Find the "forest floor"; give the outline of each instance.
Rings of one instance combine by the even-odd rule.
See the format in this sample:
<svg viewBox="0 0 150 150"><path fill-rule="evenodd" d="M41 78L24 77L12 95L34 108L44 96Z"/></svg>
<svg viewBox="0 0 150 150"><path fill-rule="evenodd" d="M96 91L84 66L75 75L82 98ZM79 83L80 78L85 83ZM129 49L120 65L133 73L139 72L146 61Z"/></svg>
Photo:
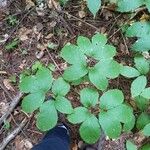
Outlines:
<svg viewBox="0 0 150 150"><path fill-rule="evenodd" d="M132 54L129 49L130 45L132 41L123 36L121 29L121 25L129 22L130 16L126 14L122 14L115 12L112 6L101 9L94 20L94 18L87 9L84 2L72 0L63 7L59 13L49 3L49 7L44 7L45 3L39 5L42 7L37 6L32 0L16 0L4 9L0 11L0 86L0 116L4 114L8 109L8 107L11 102L11 97L15 96L18 92L19 75L24 71L32 66L37 59L47 65L50 63L57 65L57 69L63 70L66 65L59 56L61 48L68 42L74 43L79 35L90 37L96 32L100 32L106 34L108 38L108 42L117 47L117 54L116 58L119 63L131 65L132 63ZM34 115L30 116L21 111L20 102L6 121L10 123L10 127L3 125L0 130L0 142L7 137L8 134L20 125L21 121L26 117L28 118L27 124L25 126L17 136L7 145L6 150L28 150L43 137L44 133L42 133L36 128L35 123ZM123 150L125 146L124 147L125 140L130 138L135 139L138 143L142 141L141 137L131 133L129 134L123 134L119 139L115 140L104 139L103 150ZM111 81L111 87L117 87L125 92L126 100L130 102L130 81L124 79L120 77ZM66 123L70 126L71 132L71 139L72 143L71 148L73 150L77 150L83 143L78 134L78 126L74 126L68 123ZM74 92L70 97L73 106L77 106L79 102L74 99ZM56 71L56 77L59 73L59 70ZM46 48L51 45L51 49ZM60 120L63 120L63 116Z"/></svg>

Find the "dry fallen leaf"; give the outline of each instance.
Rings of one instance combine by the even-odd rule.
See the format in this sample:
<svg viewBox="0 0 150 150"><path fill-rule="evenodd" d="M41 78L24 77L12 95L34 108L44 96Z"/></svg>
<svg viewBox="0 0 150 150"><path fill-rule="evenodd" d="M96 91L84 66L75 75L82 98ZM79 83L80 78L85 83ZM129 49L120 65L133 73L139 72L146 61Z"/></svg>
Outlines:
<svg viewBox="0 0 150 150"><path fill-rule="evenodd" d="M28 34L29 34L33 31L30 29L25 28L27 27L23 27L19 29L18 34L20 36L18 36L21 41L25 41L25 40L29 39Z"/></svg>
<svg viewBox="0 0 150 150"><path fill-rule="evenodd" d="M29 10L30 8L35 6L35 3L31 0L26 0L26 10Z"/></svg>
<svg viewBox="0 0 150 150"><path fill-rule="evenodd" d="M15 138L15 149L18 150L30 150L33 146L33 144L27 139L22 138L24 137L18 136Z"/></svg>
<svg viewBox="0 0 150 150"><path fill-rule="evenodd" d="M7 74L7 72L5 71L0 71L0 74Z"/></svg>
<svg viewBox="0 0 150 150"><path fill-rule="evenodd" d="M79 11L79 16L81 19L85 17L86 15L85 11Z"/></svg>
<svg viewBox="0 0 150 150"><path fill-rule="evenodd" d="M6 90L15 91L10 82L12 82L8 79L4 79L3 82L4 86L8 89Z"/></svg>
<svg viewBox="0 0 150 150"><path fill-rule="evenodd" d="M5 114L8 109L9 105L10 104L8 104L4 102L0 102L0 116L4 114L4 112Z"/></svg>

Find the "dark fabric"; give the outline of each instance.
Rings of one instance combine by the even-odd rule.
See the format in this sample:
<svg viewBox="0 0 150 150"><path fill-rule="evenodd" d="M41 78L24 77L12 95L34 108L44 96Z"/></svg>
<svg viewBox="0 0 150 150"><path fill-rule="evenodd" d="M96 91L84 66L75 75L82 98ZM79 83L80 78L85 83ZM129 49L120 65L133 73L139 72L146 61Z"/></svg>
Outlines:
<svg viewBox="0 0 150 150"><path fill-rule="evenodd" d="M69 147L70 143L70 139L66 129L59 127L55 127L55 128L51 130L48 132L40 143L32 148L32 150L67 150L71 149Z"/></svg>

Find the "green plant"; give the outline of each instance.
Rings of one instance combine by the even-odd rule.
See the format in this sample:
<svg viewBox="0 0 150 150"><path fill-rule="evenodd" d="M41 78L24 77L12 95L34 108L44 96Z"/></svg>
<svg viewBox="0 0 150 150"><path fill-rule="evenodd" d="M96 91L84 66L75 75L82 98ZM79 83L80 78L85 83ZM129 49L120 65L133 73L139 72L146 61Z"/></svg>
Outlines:
<svg viewBox="0 0 150 150"><path fill-rule="evenodd" d="M136 22L132 24L126 31L126 36L129 37L136 37L139 39L132 45L131 49L132 47L132 50L140 52L147 51L149 51L150 49L150 44L149 40L150 36L150 22Z"/></svg>
<svg viewBox="0 0 150 150"><path fill-rule="evenodd" d="M117 10L121 12L130 12L131 11L132 12L136 9L141 6L146 5L146 6L149 12L150 10L150 0L117 0L117 6L118 6Z"/></svg>
<svg viewBox="0 0 150 150"><path fill-rule="evenodd" d="M87 2L87 7L88 7L90 11L94 16L95 17L97 13L101 6L101 0L86 0Z"/></svg>
<svg viewBox="0 0 150 150"><path fill-rule="evenodd" d="M126 145L126 149L129 150L137 150L137 146L131 142L132 141L127 140Z"/></svg>
<svg viewBox="0 0 150 150"><path fill-rule="evenodd" d="M15 49L18 45L20 41L16 38L16 39L13 40L6 45L5 48L7 51L11 51Z"/></svg>
<svg viewBox="0 0 150 150"><path fill-rule="evenodd" d="M107 39L104 35L100 34L97 34L92 37L92 41L91 42L88 38L81 36L79 36L77 40L77 46L72 44L69 44L65 45L61 52L61 56L65 61L69 63L69 66L65 71L63 75L64 79L68 81L72 81L79 80L87 75L91 83L93 83L98 89L102 90L106 90L106 89L108 85L108 79L113 79L119 76L121 67L121 65L112 58L116 55L116 48L112 46L105 43L107 43Z"/></svg>
<svg viewBox="0 0 150 150"><path fill-rule="evenodd" d="M9 15L7 20L9 25L13 26L17 24L18 22L18 20L16 16L14 16L10 15L10 17Z"/></svg>
<svg viewBox="0 0 150 150"><path fill-rule="evenodd" d="M77 40L77 45L67 44L62 48L60 55L68 64L68 66L64 71L63 75L58 77L57 79L53 79L51 67L44 67L41 63L37 62L32 66L32 70L21 76L19 87L21 91L27 94L22 101L22 109L26 112L31 113L37 110L36 123L37 127L43 131L46 131L52 128L57 124L58 118L58 113L67 114L68 121L74 124L81 124L79 131L83 140L88 143L95 143L100 138L102 129L109 138L118 138L122 132L130 132L134 127L136 122L136 126L145 136L149 136L149 115L146 111L150 99L149 92L150 88L146 88L147 82L146 76L149 72L149 61L141 56L136 56L134 59L135 67L124 66L113 59L116 54L116 48L107 44L107 37L97 32L90 41L87 37L79 36ZM140 111L140 115L136 121L136 117L134 116L133 109L124 99L124 95L122 91L118 89L108 89L108 84L109 80L117 78L120 74L128 78L135 78L131 85L131 95ZM79 93L81 106L73 108L69 99L67 99L69 91L72 90L71 86L73 85L84 84L86 81L86 88L81 89ZM46 95L51 95L51 99L45 100ZM144 116L144 122L140 121Z"/></svg>

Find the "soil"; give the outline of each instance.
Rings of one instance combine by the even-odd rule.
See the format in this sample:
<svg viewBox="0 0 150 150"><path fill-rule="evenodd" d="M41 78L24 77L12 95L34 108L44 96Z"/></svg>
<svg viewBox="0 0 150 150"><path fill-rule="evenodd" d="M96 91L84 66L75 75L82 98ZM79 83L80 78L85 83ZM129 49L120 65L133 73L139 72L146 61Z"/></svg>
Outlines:
<svg viewBox="0 0 150 150"><path fill-rule="evenodd" d="M132 65L133 56L129 49L130 45L133 41L127 38L122 34L120 26L129 20L129 16L126 14L121 14L110 9L101 9L94 20L93 16L88 11L84 2L71 0L62 9L63 13L58 14L52 7L42 7L40 12L39 8L33 0L18 0L11 3L6 7L0 10L0 41L4 40L5 41L0 43L0 84L4 84L5 88L10 94L12 96L16 95L19 90L18 88L19 76L24 70L29 69L36 60L39 60L46 65L50 63L56 63L62 72L66 65L63 60L59 57L59 53L62 47L68 42L74 43L79 35L90 37L98 30L99 31L106 34L108 38L108 42L117 47L117 55L115 59L122 64ZM23 118L28 116L28 123L16 138L10 142L6 148L6 150L28 150L44 136L35 126L35 114L31 118L20 109L20 102L8 119L10 123L11 127L7 129L3 127L0 130L0 142L15 128L19 125ZM131 133L127 134L123 134L118 140L112 140L104 138L103 146L103 150L121 150L125 149L125 144L126 139L134 139L135 135ZM110 88L118 88L123 91L126 99L133 106L133 102L130 98L130 87L131 81L127 80L122 77L118 77L117 79L110 81ZM80 145L84 145L78 133L79 126L69 124L64 118L64 116L60 116L59 122L65 122L70 127L72 144L70 149L74 150L79 149ZM4 90L0 89L0 116L6 111L11 100ZM78 95L72 92L68 96L74 107L79 106ZM12 50L7 50L6 45L16 38L20 40L17 46ZM56 45L56 48L52 49L46 49L48 43L52 43ZM13 25L10 23L9 16L14 16L17 20ZM56 67L55 77L59 75L59 71ZM12 77L16 78L16 82L12 82Z"/></svg>

